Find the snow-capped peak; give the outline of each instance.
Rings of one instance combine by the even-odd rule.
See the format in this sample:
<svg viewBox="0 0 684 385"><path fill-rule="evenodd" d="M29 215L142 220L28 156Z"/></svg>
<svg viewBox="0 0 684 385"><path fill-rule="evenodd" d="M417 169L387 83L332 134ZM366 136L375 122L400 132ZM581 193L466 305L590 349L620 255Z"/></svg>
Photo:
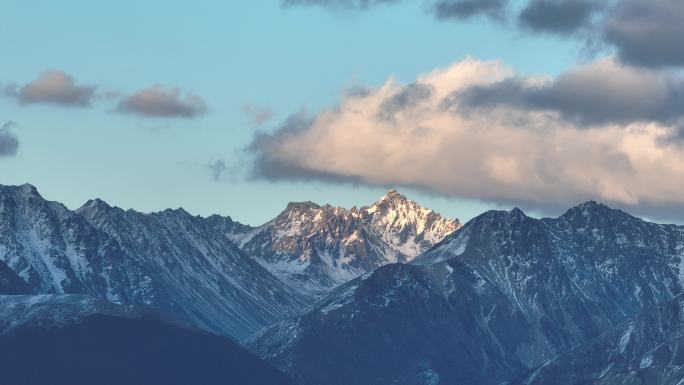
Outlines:
<svg viewBox="0 0 684 385"><path fill-rule="evenodd" d="M388 191L375 203L386 202L384 201L395 202L409 202L408 198L404 195L400 193L395 189L392 189Z"/></svg>
<svg viewBox="0 0 684 385"><path fill-rule="evenodd" d="M413 258L457 229L461 226L458 220L445 218L432 210L421 206L417 203L407 198L393 188L384 195L370 207L363 209L369 216L368 221L371 226L383 236L387 242L402 253L408 261Z"/></svg>
<svg viewBox="0 0 684 385"><path fill-rule="evenodd" d="M237 243L248 254L286 283L301 292L317 296L331 288L388 263L408 262L461 226L458 220L444 218L432 210L424 208L393 189L389 191L372 205L349 209L310 202L289 203L285 210L274 219L257 228L236 228L231 222L228 226L222 225L221 232Z"/></svg>

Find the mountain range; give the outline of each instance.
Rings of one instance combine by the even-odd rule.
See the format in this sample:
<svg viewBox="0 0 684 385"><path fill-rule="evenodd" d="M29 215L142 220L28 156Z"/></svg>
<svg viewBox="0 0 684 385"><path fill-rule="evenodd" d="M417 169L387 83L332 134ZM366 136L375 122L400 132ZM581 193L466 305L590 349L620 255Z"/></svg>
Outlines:
<svg viewBox="0 0 684 385"><path fill-rule="evenodd" d="M35 364L69 377L47 358L63 355L62 366L74 369L82 365L109 371L131 364L129 356L151 365L137 368L136 378L147 383L181 377L181 383L212 383L211 378L224 375L228 383L295 383L299 385L558 384L681 384L684 379L684 356L681 343L684 320L684 226L655 224L593 201L578 205L556 218L533 219L518 209L486 212L463 225L420 206L393 189L369 206L347 209L309 202L292 203L274 219L256 228L223 216L198 217L179 209L148 213L120 209L95 198L76 211L42 198L33 186L0 186L0 335L4 378L13 383L51 383L24 376L33 351ZM85 369L83 376L69 383L108 383ZM155 351L136 348L137 343L170 352L155 362ZM171 364L176 372L166 378L160 367ZM187 373L203 373L203 379L190 380ZM131 378L118 377L113 383L133 383ZM289 380L279 375L270 365L285 373ZM22 352L13 358L9 348ZM237 340L251 353L235 346ZM223 359L236 363L225 367Z"/></svg>
<svg viewBox="0 0 684 385"><path fill-rule="evenodd" d="M563 354L570 354L605 333L611 332L640 313L677 297L683 291L684 227L653 224L594 202L589 202L571 209L558 218L533 219L517 209L484 213L408 264L387 265L337 288L319 300L300 316L284 320L260 333L247 343L249 348L289 374L300 384L496 384L512 379ZM554 378L534 383L556 384Z"/></svg>
<svg viewBox="0 0 684 385"><path fill-rule="evenodd" d="M300 311L324 291L384 264L408 260L429 247L458 227L458 221L445 219L392 191L371 207L349 210L307 203L291 204L277 218L256 229L234 222L229 218L216 216L205 218L191 215L182 209L145 213L113 207L100 199L91 200L73 212L60 203L45 200L32 185L18 186L0 186L0 264L0 278L26 284L36 294L84 294L114 302L146 305L174 318L205 330L240 340L277 321Z"/></svg>

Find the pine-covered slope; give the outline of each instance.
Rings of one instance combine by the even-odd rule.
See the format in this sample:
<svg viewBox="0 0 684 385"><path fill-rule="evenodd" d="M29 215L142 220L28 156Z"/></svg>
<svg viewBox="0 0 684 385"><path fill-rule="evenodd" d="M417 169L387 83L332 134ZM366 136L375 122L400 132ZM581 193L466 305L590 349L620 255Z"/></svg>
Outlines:
<svg viewBox="0 0 684 385"><path fill-rule="evenodd" d="M168 322L140 307L118 305L81 295L47 295L33 296L16 295L0 297L0 383L16 385L119 385L180 384L292 385L287 378L269 365L238 346L229 339Z"/></svg>
<svg viewBox="0 0 684 385"><path fill-rule="evenodd" d="M322 298L305 315L278 323L250 341L250 348L288 373L304 385L319 383L333 377L337 384L377 384L396 383L419 384L498 384L607 332L647 308L670 300L682 292L682 260L684 256L684 227L649 223L599 204L590 202L571 209L559 218L538 220L525 216L520 210L488 212L474 219L407 266L391 265L351 282Z"/></svg>
<svg viewBox="0 0 684 385"><path fill-rule="evenodd" d="M54 293L85 294L121 303L144 304L203 329L241 339L265 326L294 313L305 305L304 299L293 292L267 271L244 254L231 242L208 226L201 218L193 217L181 209L148 214L114 208L99 200L90 201L74 213L59 203L45 201L31 185L17 187L0 187L0 259L37 293Z"/></svg>
<svg viewBox="0 0 684 385"><path fill-rule="evenodd" d="M368 207L345 209L328 205L320 206L312 202L292 203L276 218L260 227L251 228L238 224L230 219L216 216L206 219L209 223L239 245L247 253L288 285L304 295L316 297L341 284L385 264L409 261L457 229L460 225L457 220L446 219L433 211L422 207L392 189L377 202Z"/></svg>

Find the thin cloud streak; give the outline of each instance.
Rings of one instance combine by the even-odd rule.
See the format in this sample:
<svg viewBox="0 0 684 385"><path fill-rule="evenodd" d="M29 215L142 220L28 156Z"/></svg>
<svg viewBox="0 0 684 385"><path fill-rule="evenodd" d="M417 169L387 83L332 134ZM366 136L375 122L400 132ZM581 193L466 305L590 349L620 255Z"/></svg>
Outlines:
<svg viewBox="0 0 684 385"><path fill-rule="evenodd" d="M274 116L274 112L269 108L264 107L251 104L245 104L242 108L242 112L246 117L249 124L254 127L259 127L272 120Z"/></svg>
<svg viewBox="0 0 684 385"><path fill-rule="evenodd" d="M193 94L187 94L183 96L180 90L174 87L170 88L166 88L156 84L155 86L145 89L128 96L120 101L116 109L117 112L137 115L147 117L186 118L194 118L206 114L208 110L204 101L199 97Z"/></svg>
<svg viewBox="0 0 684 385"><path fill-rule="evenodd" d="M13 121L9 121L0 126L0 157L11 157L15 156L18 150L19 146L19 141L17 137L11 132L11 128L16 125Z"/></svg>

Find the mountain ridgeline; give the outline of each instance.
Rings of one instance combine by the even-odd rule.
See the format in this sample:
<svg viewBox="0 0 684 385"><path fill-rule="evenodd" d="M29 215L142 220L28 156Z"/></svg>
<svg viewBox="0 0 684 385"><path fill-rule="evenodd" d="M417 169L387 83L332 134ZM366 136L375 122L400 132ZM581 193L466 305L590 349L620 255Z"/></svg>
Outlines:
<svg viewBox="0 0 684 385"><path fill-rule="evenodd" d="M684 227L649 223L600 204L590 202L571 209L556 219L536 219L525 216L520 210L487 212L469 222L432 249L414 259L411 264L385 266L333 290L298 317L287 319L263 331L249 341L248 347L286 372L300 384L498 384L521 376L537 367L555 366L561 370L542 369L520 383L555 384L564 369L581 365L574 360L583 358L583 347L606 333L615 333L634 317L678 297L683 290ZM634 367L623 362L634 358L603 356L598 367L582 368L586 375L571 384L589 383L609 375L622 376ZM657 341L671 341L680 338L678 327L663 328L658 340L638 339L631 348L647 354ZM653 367L664 361L679 363L679 359L644 360L640 371L669 378L670 373ZM617 349L610 339L601 343L600 349ZM667 318L680 323L684 320L676 313ZM565 354L580 357L548 361ZM671 343L671 357L676 356L676 343ZM590 353L599 349L588 347Z"/></svg>
<svg viewBox="0 0 684 385"><path fill-rule="evenodd" d="M148 214L112 207L100 200L92 200L76 211L71 211L61 204L44 200L33 186L25 185L17 187L0 187L0 261L15 273L9 289L48 294L82 294L115 302L145 305L196 327L239 340L284 317L294 314L306 305L307 300L292 291L223 236L212 229L200 218L192 216L181 209Z"/></svg>
<svg viewBox="0 0 684 385"><path fill-rule="evenodd" d="M250 227L223 216L197 217L179 209L147 214L115 207L94 199L75 211L42 198L33 186L0 186L0 382L58 384L211 383L329 385L533 384L538 385L621 384L682 385L684 374L684 226L654 224L592 201L572 208L557 218L534 219L519 210L488 211L464 224L422 207L393 190L369 206L349 209L311 203L291 203L279 216L259 227ZM118 374L107 381L98 376L101 372Z"/></svg>
<svg viewBox="0 0 684 385"><path fill-rule="evenodd" d="M252 228L223 217L200 218L180 209L147 214L113 207L98 199L89 201L74 212L59 203L45 200L32 185L0 186L0 289L8 293L67 294L84 294L118 303L142 304L201 329L240 340L277 321L296 314L327 290L384 264L411 259L460 226L456 220L448 220L392 191L371 207L349 210L311 204L292 204L274 220L258 228Z"/></svg>

